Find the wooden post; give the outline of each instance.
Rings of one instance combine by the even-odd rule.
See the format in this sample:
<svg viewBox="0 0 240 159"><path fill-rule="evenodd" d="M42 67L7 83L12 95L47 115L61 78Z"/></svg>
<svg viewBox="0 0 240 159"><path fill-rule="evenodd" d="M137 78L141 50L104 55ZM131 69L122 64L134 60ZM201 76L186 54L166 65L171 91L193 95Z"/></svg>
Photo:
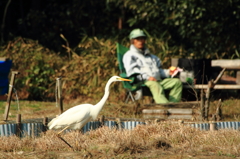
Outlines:
<svg viewBox="0 0 240 159"><path fill-rule="evenodd" d="M161 121L159 119L155 119L154 122L156 124L157 124Z"/></svg>
<svg viewBox="0 0 240 159"><path fill-rule="evenodd" d="M47 127L48 123L48 117L44 117L43 120L43 132L46 132L48 129L48 125Z"/></svg>
<svg viewBox="0 0 240 159"><path fill-rule="evenodd" d="M31 137L34 138L35 137L35 133L33 132L35 132L34 128L35 129L34 123L31 123Z"/></svg>
<svg viewBox="0 0 240 159"><path fill-rule="evenodd" d="M119 130L122 130L121 119L120 118L116 118L117 125Z"/></svg>
<svg viewBox="0 0 240 159"><path fill-rule="evenodd" d="M16 123L16 136L20 137L21 135L21 114L17 114Z"/></svg>
<svg viewBox="0 0 240 159"><path fill-rule="evenodd" d="M213 87L213 81L209 81L208 83L208 87L206 93L205 109L205 113L204 118L206 120L208 120L209 107L210 103L210 97L211 91Z"/></svg>
<svg viewBox="0 0 240 159"><path fill-rule="evenodd" d="M62 96L62 90L61 77L57 78L57 84L56 82L57 86L57 101L59 105L59 114L62 114L63 113L63 109Z"/></svg>
<svg viewBox="0 0 240 159"><path fill-rule="evenodd" d="M217 126L215 122L211 123L210 124L210 131L214 131L217 130Z"/></svg>
<svg viewBox="0 0 240 159"><path fill-rule="evenodd" d="M100 118L100 127L104 126L105 116L103 114Z"/></svg>
<svg viewBox="0 0 240 159"><path fill-rule="evenodd" d="M180 126L184 125L184 121L182 120L178 120L178 123Z"/></svg>
<svg viewBox="0 0 240 159"><path fill-rule="evenodd" d="M204 107L205 104L204 91L205 90L201 89L201 103L200 108L201 110L200 111L201 115L200 113L201 117L202 122L204 120L205 112L205 105Z"/></svg>
<svg viewBox="0 0 240 159"><path fill-rule="evenodd" d="M5 106L4 120L7 121L10 108L11 101L13 90L15 78L16 75L20 73L16 71L12 71L11 81L10 82L8 94L7 103L6 108Z"/></svg>
<svg viewBox="0 0 240 159"><path fill-rule="evenodd" d="M239 84L240 84L240 71L237 71L236 79L236 83Z"/></svg>
<svg viewBox="0 0 240 159"><path fill-rule="evenodd" d="M240 71L237 71L236 76L236 82L239 86L240 84ZM237 94L240 94L240 90L237 90Z"/></svg>
<svg viewBox="0 0 240 159"><path fill-rule="evenodd" d="M149 120L145 120L145 123L146 125L150 125L150 121Z"/></svg>
<svg viewBox="0 0 240 159"><path fill-rule="evenodd" d="M204 119L207 120L208 120L209 107L210 103L210 98L211 92L214 87L222 76L224 72L226 69L227 68L223 68L223 70L222 70L214 81L212 80L208 82L208 87L206 91L206 95L205 108L205 112Z"/></svg>
<svg viewBox="0 0 240 159"><path fill-rule="evenodd" d="M135 115L137 115L138 111L139 106L140 108L140 104L137 100L136 102L135 100L133 110Z"/></svg>
<svg viewBox="0 0 240 159"><path fill-rule="evenodd" d="M221 99L219 99L216 111L215 116L216 116L216 120L219 121L222 119L222 116L221 103L222 105L221 101L222 103Z"/></svg>

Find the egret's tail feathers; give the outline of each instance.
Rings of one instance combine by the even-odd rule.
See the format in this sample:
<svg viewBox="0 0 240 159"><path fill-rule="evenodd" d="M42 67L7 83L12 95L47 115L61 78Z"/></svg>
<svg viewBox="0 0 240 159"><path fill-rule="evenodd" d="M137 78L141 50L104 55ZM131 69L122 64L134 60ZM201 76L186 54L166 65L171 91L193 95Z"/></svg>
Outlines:
<svg viewBox="0 0 240 159"><path fill-rule="evenodd" d="M53 124L56 119L57 118L52 119L48 124L48 128L51 129L54 127L54 124Z"/></svg>

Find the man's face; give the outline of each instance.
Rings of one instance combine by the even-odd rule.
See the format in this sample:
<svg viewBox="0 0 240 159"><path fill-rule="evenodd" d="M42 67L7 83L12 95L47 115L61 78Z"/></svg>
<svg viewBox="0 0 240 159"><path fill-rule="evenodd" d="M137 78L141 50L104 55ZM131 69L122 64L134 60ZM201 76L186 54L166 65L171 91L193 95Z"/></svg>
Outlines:
<svg viewBox="0 0 240 159"><path fill-rule="evenodd" d="M145 45L146 39L145 37L136 37L138 38L133 39L133 44L136 48L141 49L143 49Z"/></svg>

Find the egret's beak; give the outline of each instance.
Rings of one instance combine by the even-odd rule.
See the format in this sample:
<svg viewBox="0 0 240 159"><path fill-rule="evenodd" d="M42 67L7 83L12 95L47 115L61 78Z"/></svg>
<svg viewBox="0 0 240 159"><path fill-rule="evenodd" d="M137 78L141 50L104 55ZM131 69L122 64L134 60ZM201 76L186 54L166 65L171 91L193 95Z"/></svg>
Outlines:
<svg viewBox="0 0 240 159"><path fill-rule="evenodd" d="M131 81L133 80L123 78L119 78L119 80L124 81Z"/></svg>

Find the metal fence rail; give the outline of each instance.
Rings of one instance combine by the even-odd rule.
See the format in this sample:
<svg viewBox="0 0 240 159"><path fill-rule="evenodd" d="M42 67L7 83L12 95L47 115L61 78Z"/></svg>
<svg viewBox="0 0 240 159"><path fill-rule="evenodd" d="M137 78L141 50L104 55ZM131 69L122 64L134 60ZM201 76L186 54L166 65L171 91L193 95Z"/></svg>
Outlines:
<svg viewBox="0 0 240 159"><path fill-rule="evenodd" d="M119 122L113 121L104 121L104 124L99 121L90 121L92 122L88 122L82 129L82 132L85 133L91 130L95 130L103 125L109 127L109 128L126 129L130 130L134 129L137 125L143 125L147 124L145 122L137 121L123 121ZM43 132L47 130L43 123L22 123L20 127L20 137L31 136L33 137L38 136ZM0 125L0 135L1 137L6 136L17 135L17 124L10 123L12 124L6 124ZM240 130L240 122L216 122L215 125L217 130L222 129L227 129ZM190 126L194 128L196 128L200 130L210 130L210 123L196 123L192 124L187 124ZM72 131L70 130L66 130L66 132Z"/></svg>
<svg viewBox="0 0 240 159"><path fill-rule="evenodd" d="M228 129L239 130L240 128L240 122L216 122L215 125L217 130L224 129ZM190 124L191 127L197 128L201 130L210 130L210 123L196 123L194 124Z"/></svg>
<svg viewBox="0 0 240 159"><path fill-rule="evenodd" d="M30 136L35 137L33 136L38 136L43 132L45 131L45 125L44 127L43 123L22 123L20 127L21 131L20 133L20 137ZM141 124L145 124L144 122L134 121L128 121L120 122L120 126L116 121L104 121L104 124L102 125L109 127L109 128L128 129L130 130L134 128L138 125ZM0 125L0 136L5 136L16 135L17 133L17 124L3 124L5 125ZM92 122L88 122L82 129L82 132L85 133L91 130L95 130L100 127L102 126L100 121L90 121ZM71 130L66 130L66 132L69 131Z"/></svg>

